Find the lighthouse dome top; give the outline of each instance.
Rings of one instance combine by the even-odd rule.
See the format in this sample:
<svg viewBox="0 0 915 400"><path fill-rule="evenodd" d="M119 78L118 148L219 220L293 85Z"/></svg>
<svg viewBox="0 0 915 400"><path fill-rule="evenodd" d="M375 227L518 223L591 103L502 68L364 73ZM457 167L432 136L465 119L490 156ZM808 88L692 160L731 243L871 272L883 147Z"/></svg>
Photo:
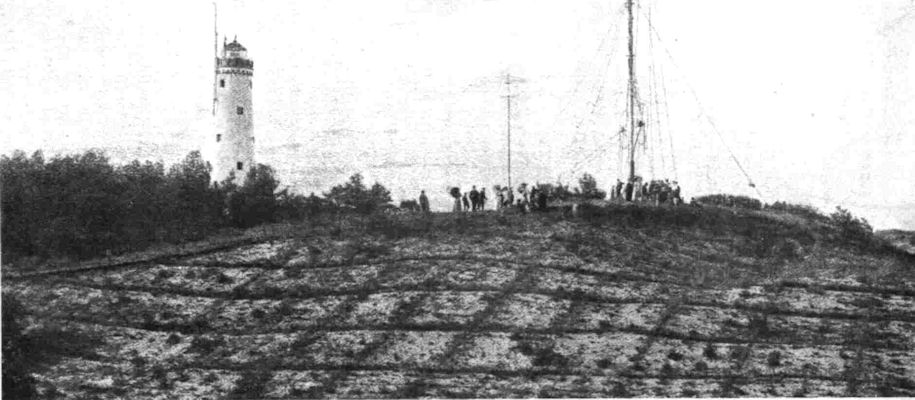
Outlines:
<svg viewBox="0 0 915 400"><path fill-rule="evenodd" d="M224 49L227 51L246 51L246 48L239 43L238 44L237 39L233 39L233 42L224 45Z"/></svg>
<svg viewBox="0 0 915 400"><path fill-rule="evenodd" d="M238 59L249 60L247 53L247 49L242 45L235 39L230 43L226 43L224 38L222 58L227 60L230 59Z"/></svg>

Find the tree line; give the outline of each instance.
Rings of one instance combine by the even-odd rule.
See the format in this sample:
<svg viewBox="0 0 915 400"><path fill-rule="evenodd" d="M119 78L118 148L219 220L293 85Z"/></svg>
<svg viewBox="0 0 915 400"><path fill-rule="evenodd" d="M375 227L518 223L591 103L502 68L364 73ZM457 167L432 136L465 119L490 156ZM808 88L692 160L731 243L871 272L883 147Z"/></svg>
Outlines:
<svg viewBox="0 0 915 400"><path fill-rule="evenodd" d="M25 257L48 258L85 258L140 250L154 243L174 243L201 239L223 228L244 228L280 220L297 220L329 211L369 213L391 201L390 192L378 183L368 188L359 174L352 176L349 181L333 188L322 197L293 194L286 190L277 190L280 184L271 166L260 164L248 170L243 185L236 184L233 176L219 184L211 181L211 169L198 152L191 152L182 161L167 168L162 162L136 161L123 165L114 165L102 151L90 150L80 154L55 156L47 161L40 150L29 156L20 150L0 158L0 184L2 188L2 257L7 261Z"/></svg>

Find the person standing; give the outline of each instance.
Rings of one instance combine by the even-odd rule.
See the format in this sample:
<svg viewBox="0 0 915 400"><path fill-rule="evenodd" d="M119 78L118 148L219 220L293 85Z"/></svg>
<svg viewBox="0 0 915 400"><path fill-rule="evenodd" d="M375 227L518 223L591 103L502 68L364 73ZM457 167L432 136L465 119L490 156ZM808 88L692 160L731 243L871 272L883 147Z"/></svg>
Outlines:
<svg viewBox="0 0 915 400"><path fill-rule="evenodd" d="M476 212L479 208L479 190L478 192L475 185L473 185L469 195L471 204L471 210Z"/></svg>
<svg viewBox="0 0 915 400"><path fill-rule="evenodd" d="M540 190L538 198L538 208L542 211L546 211L547 209L547 201L548 199L547 194L544 190Z"/></svg>
<svg viewBox="0 0 915 400"><path fill-rule="evenodd" d="M537 186L533 186L530 191L530 207L533 211L537 208L538 204L537 200L538 198L539 190Z"/></svg>
<svg viewBox="0 0 915 400"><path fill-rule="evenodd" d="M667 200L670 193L670 187L667 181L665 180L666 181L661 184L661 186L658 199L658 204L660 205L664 204Z"/></svg>
<svg viewBox="0 0 915 400"><path fill-rule="evenodd" d="M480 209L480 211L484 210L487 198L486 194L485 187L481 189L479 197Z"/></svg>
<svg viewBox="0 0 915 400"><path fill-rule="evenodd" d="M461 194L459 188L455 187L452 187L449 193L454 199L453 213L454 212L460 212L461 210Z"/></svg>
<svg viewBox="0 0 915 400"><path fill-rule="evenodd" d="M429 213L430 209L429 205L429 201L426 195L424 190L422 190L420 195L419 198L420 207L422 212L425 213Z"/></svg>
<svg viewBox="0 0 915 400"><path fill-rule="evenodd" d="M464 211L469 211L470 209L470 203L468 197L468 193L464 193L462 200L463 204L463 207Z"/></svg>
<svg viewBox="0 0 915 400"><path fill-rule="evenodd" d="M681 190L679 186L677 181L673 181L673 186L672 195L673 203L674 205L678 205L682 203L681 192Z"/></svg>

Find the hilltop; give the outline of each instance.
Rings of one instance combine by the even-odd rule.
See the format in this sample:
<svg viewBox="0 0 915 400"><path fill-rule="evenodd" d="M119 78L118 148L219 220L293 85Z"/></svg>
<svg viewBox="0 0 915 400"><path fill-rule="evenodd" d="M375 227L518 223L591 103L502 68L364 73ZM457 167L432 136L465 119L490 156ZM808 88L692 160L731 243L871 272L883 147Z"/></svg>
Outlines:
<svg viewBox="0 0 915 400"><path fill-rule="evenodd" d="M24 304L26 336L41 364L36 373L38 391L67 398L218 398L401 397L852 396L914 396L915 388L915 263L911 257L884 247L843 242L828 223L780 213L708 207L661 208L627 205L527 214L489 212L464 214L342 216L266 229L260 239L170 256L161 255L142 261L55 274L7 276L2 290Z"/></svg>

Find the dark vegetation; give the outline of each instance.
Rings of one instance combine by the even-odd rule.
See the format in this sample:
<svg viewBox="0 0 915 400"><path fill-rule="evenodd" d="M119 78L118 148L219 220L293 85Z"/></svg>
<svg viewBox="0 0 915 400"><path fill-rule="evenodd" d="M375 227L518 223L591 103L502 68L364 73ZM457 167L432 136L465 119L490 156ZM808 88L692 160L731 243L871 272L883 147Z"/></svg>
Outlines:
<svg viewBox="0 0 915 400"><path fill-rule="evenodd" d="M764 207L760 200L745 196L725 194L713 194L696 197L692 200L692 202L705 205L714 205L726 207L733 207L752 210L760 210Z"/></svg>
<svg viewBox="0 0 915 400"><path fill-rule="evenodd" d="M835 241L853 245L873 248L886 247L886 243L876 240L873 229L867 220L863 218L856 217L847 210L837 206L836 211L827 216L812 206L801 204L795 204L777 201L772 204L763 204L759 200L744 196L723 194L717 194L697 197L692 200L695 205L709 205L750 210L763 210L778 213L784 213L798 216L813 224L828 228L825 234ZM791 249L784 249L785 252L791 253ZM763 241L767 238L755 238Z"/></svg>
<svg viewBox="0 0 915 400"><path fill-rule="evenodd" d="M348 181L332 188L321 196L305 196L278 189L280 184L270 166L259 165L249 170L243 185L237 185L232 178L217 184L211 183L209 166L197 152L192 152L182 162L167 168L161 163L135 161L127 165L113 166L102 152L90 151L78 155L58 156L46 161L40 151L30 157L18 151L0 159L2 178L2 255L7 264L27 266L53 259L83 259L142 250L158 243L178 243L202 239L226 229L250 227L270 222L307 220L332 222L338 231L344 228L344 214L360 214L363 229L393 237L421 234L432 228L427 219L400 219L382 211L392 208L390 192L378 182L368 187L359 173L351 176ZM841 208L828 217L809 206L778 202L768 205L750 197L720 194L698 197L693 200L695 207L601 207L584 203L578 214L595 225L607 223L623 226L701 228L716 234L736 234L745 239L738 249L743 256L775 256L789 260L801 256L805 247L821 239L867 247L877 247L870 224ZM573 190L563 183L536 185L554 201L602 199L606 197L593 176L584 173ZM774 221L764 213L726 212L729 208L796 215L809 222L803 224ZM454 219L435 229L467 231L475 221ZM481 222L504 224L503 217L498 214ZM402 210L416 210L415 201L402 202Z"/></svg>
<svg viewBox="0 0 915 400"><path fill-rule="evenodd" d="M4 399L27 399L43 397L36 393L35 380L31 375L59 362L62 357L81 357L87 359L97 359L94 349L102 343L102 338L72 331L60 326L48 326L42 325L26 331L24 324L25 310L19 300L4 291L2 298L2 392Z"/></svg>
<svg viewBox="0 0 915 400"><path fill-rule="evenodd" d="M579 186L571 189L569 185L558 182L554 184L548 183L539 183L535 186L538 190L549 194L551 199L559 201L588 200L599 200L607 198L607 193L599 188L596 179L588 173L584 173L579 180Z"/></svg>
<svg viewBox="0 0 915 400"><path fill-rule="evenodd" d="M286 190L278 191L279 183L271 167L260 164L249 170L243 185L237 185L233 178L217 184L211 183L210 168L198 152L192 152L182 162L167 168L160 162L134 162L119 166L112 165L103 152L91 150L79 155L57 156L47 161L40 151L30 157L20 151L0 158L0 176L2 180L2 256L5 262L30 260L35 263L50 259L82 259L142 250L155 243L176 243L201 239L227 228L244 228L281 220L299 220L330 211L372 213L391 201L389 191L376 182L370 189L363 184L361 175L356 174L346 183L333 188L323 198L291 194Z"/></svg>

